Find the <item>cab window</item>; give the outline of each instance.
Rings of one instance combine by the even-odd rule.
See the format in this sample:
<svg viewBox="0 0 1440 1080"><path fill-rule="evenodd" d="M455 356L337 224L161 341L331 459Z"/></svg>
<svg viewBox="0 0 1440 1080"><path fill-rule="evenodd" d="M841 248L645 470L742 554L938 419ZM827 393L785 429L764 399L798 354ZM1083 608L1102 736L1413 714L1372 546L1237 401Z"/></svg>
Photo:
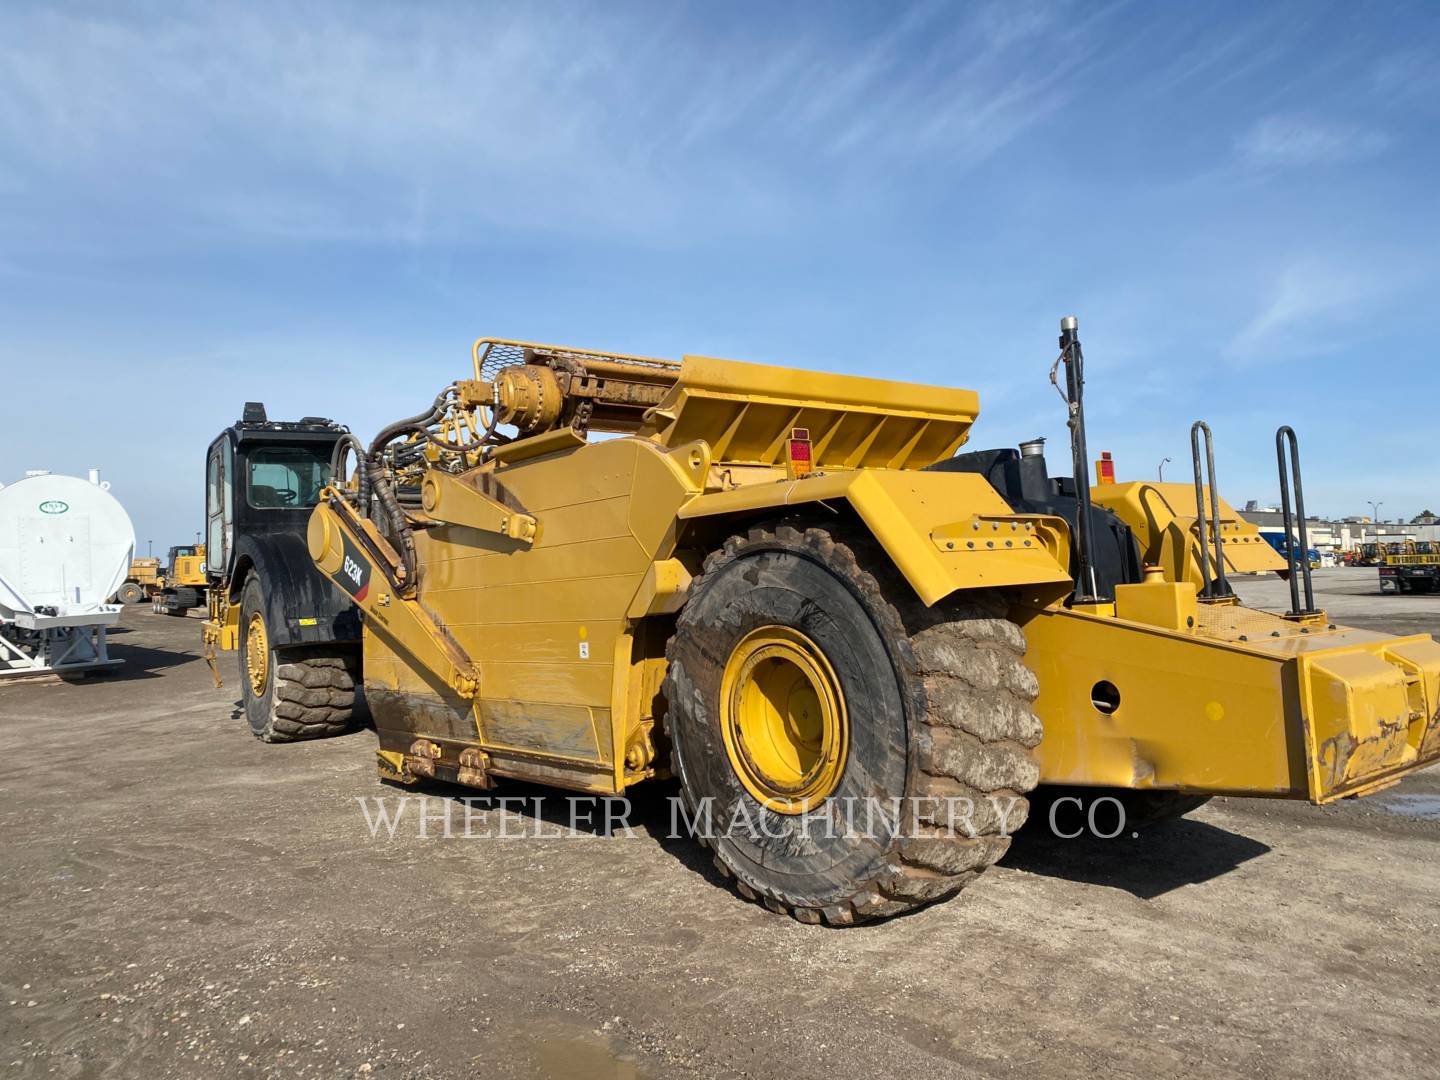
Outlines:
<svg viewBox="0 0 1440 1080"><path fill-rule="evenodd" d="M261 447L248 453L247 496L250 507L261 509L288 509L313 507L318 501L320 491L328 483L330 464L328 452L305 447Z"/></svg>

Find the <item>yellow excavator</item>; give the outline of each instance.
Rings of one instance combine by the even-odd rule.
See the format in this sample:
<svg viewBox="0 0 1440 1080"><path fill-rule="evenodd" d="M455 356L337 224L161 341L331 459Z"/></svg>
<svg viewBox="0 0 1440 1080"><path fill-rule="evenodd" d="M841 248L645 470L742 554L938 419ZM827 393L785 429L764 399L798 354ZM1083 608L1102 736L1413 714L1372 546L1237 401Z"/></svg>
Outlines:
<svg viewBox="0 0 1440 1080"><path fill-rule="evenodd" d="M1037 785L1082 785L1150 818L1181 813L1214 793L1299 799L1321 804L1378 790L1440 757L1440 646L1426 634L1398 637L1338 625L1314 605L1294 432L1277 434L1286 518L1293 479L1300 542L1282 557L1216 493L1208 426L1192 429L1195 483L1090 483L1078 324L1065 318L1052 377L1067 401L1072 475L1051 477L1041 443L959 454L979 413L974 391L690 356L679 362L488 338L474 344L472 373L365 445L348 437L309 521L308 550L324 575L363 611L363 683L377 735L380 776L405 785L426 777L482 789L509 777L607 796L667 776L677 781L684 817L743 895L803 921L850 925L950 897L1003 855ZM1234 574L1289 570L1292 606L1283 616L1241 606L1229 583Z"/></svg>
<svg viewBox="0 0 1440 1080"><path fill-rule="evenodd" d="M169 564L152 598L152 608L156 613L183 616L190 610L204 606L206 601L205 544L196 544L172 547L169 553Z"/></svg>

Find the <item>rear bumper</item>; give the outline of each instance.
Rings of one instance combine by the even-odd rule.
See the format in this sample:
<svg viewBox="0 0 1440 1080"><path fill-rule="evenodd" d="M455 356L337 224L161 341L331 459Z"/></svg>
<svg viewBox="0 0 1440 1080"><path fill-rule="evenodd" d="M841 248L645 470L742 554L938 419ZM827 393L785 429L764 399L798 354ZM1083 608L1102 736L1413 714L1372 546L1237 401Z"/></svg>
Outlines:
<svg viewBox="0 0 1440 1080"><path fill-rule="evenodd" d="M1046 730L1039 751L1042 783L1302 798L1317 803L1372 792L1440 759L1440 645L1427 635L1399 638L1320 623L1303 626L1260 612L1230 607L1219 621L1202 610L1197 626L1181 630L1054 608L1022 617L1030 644L1029 660L1042 688L1036 707ZM1103 680L1118 690L1119 706L1106 714L1094 704L1095 689Z"/></svg>
<svg viewBox="0 0 1440 1080"><path fill-rule="evenodd" d="M1440 644L1427 636L1392 640L1377 647L1303 656L1298 662L1311 799L1321 803L1349 795L1365 794L1390 785L1409 772L1440 760Z"/></svg>

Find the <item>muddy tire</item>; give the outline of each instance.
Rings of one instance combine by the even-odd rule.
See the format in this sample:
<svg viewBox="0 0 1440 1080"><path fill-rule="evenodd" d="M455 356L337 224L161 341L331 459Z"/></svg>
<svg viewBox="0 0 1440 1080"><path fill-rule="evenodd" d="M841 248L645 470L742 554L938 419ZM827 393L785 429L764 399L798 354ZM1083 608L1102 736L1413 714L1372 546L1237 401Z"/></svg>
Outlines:
<svg viewBox="0 0 1440 1080"><path fill-rule="evenodd" d="M318 645L277 649L267 623L259 578L252 573L242 589L239 650L240 680L244 709L252 734L266 742L286 742L327 737L344 733L352 728L357 670L355 658Z"/></svg>
<svg viewBox="0 0 1440 1080"><path fill-rule="evenodd" d="M786 522L753 528L708 557L667 647L666 723L687 815L741 895L808 923L850 924L896 915L952 896L1002 856L1027 815L1026 795L1039 779L1034 752L1042 729L1032 707L1039 685L1024 661L1025 643L1004 595L977 592L927 609L867 533L856 526ZM735 668L736 657L751 655L757 634L783 643L788 636L811 645L833 677L835 698L843 703L846 754L831 788L800 812L760 787L742 720L754 659Z"/></svg>
<svg viewBox="0 0 1440 1080"><path fill-rule="evenodd" d="M125 582L119 589L117 595L118 602L128 605L140 603L144 598L144 590L139 584L132 582Z"/></svg>

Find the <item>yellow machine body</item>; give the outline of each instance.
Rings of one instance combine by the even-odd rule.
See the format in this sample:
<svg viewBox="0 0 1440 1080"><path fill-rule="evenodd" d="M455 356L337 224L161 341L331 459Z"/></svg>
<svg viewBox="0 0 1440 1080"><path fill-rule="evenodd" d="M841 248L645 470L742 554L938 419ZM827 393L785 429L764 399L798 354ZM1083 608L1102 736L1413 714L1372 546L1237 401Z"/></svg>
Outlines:
<svg viewBox="0 0 1440 1080"><path fill-rule="evenodd" d="M155 587L163 580L163 574L161 570L161 560L154 557L143 557L132 559L126 580L134 582L148 589Z"/></svg>
<svg viewBox="0 0 1440 1080"><path fill-rule="evenodd" d="M854 515L927 606L976 589L1007 589L1027 637L1044 733L1038 752L1042 782L1290 797L1322 802L1380 787L1440 756L1440 646L1426 635L1399 638L1334 626L1322 615L1292 619L1199 598L1194 489L1182 484L1103 483L1093 496L1133 530L1148 569L1143 582L1119 587L1113 604L1066 607L1072 589L1069 528L1061 517L1017 513L980 474L922 470L955 454L979 412L973 392L695 357L679 363L507 342L477 342L475 380L459 385L459 402L493 401L519 429L512 440L481 452L429 447L407 476L414 574L393 537L357 511L352 489L331 488L311 516L310 555L365 612L364 683L377 728L382 775L405 782L424 775L484 787L501 774L606 794L666 772L665 743L658 733L667 639L705 555L751 524L785 515ZM1284 564L1256 530L1220 502L1224 559L1229 573L1280 571ZM494 348L516 359L500 371L481 362ZM590 440L577 416L619 437Z"/></svg>
<svg viewBox="0 0 1440 1080"><path fill-rule="evenodd" d="M206 588L208 581L205 570L205 545L195 545L195 554L175 556L169 569L164 576L163 584L167 587L187 586L199 588Z"/></svg>
<svg viewBox="0 0 1440 1080"><path fill-rule="evenodd" d="M1141 548L1143 564L1161 567L1168 581L1190 581L1198 590L1202 587L1195 491L1191 484L1159 482L1121 482L1093 486L1091 495L1095 504L1115 512L1132 529ZM1285 570L1285 561L1252 524L1244 520L1222 497L1218 501L1220 534L1227 573L1279 572ZM1205 500L1211 501L1207 490Z"/></svg>
<svg viewBox="0 0 1440 1080"><path fill-rule="evenodd" d="M1030 647L1027 659L1042 687L1036 708L1046 731L1039 748L1042 781L1050 783L1306 798L1319 803L1385 786L1407 771L1440 758L1440 645L1427 635L1397 638L1362 630L1303 623L1236 605L1198 604L1193 585L1161 582L1120 586L1115 616L1048 607L1022 620ZM1109 713L1096 704L1095 687L1103 682L1118 690L1119 706Z"/></svg>

